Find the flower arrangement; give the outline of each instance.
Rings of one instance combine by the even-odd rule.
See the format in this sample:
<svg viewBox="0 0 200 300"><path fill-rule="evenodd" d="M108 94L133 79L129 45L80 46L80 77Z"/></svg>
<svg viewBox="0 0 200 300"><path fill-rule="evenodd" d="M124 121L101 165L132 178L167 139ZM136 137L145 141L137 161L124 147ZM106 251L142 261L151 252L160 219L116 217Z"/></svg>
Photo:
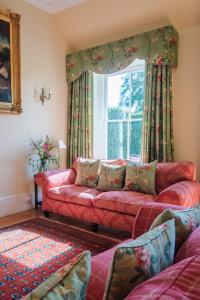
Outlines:
<svg viewBox="0 0 200 300"><path fill-rule="evenodd" d="M29 158L29 164L32 168L32 171L35 173L42 172L48 170L49 165L50 163L55 164L59 163L58 162L58 157L54 154L52 152L56 147L50 141L48 135L47 135L45 139L40 139L36 141L32 140L31 141L32 151Z"/></svg>

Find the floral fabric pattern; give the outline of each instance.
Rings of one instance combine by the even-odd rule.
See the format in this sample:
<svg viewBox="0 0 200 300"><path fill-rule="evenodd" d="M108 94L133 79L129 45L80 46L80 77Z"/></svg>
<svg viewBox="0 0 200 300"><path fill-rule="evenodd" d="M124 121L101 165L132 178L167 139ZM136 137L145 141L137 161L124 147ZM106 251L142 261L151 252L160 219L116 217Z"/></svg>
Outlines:
<svg viewBox="0 0 200 300"><path fill-rule="evenodd" d="M77 79L84 72L89 70L101 74L109 74L120 70L126 67L133 62L135 58L144 59L150 63L160 65L165 65L167 64L176 67L177 65L177 53L178 35L176 30L171 26L165 26L165 27L124 39L107 44L102 45L75 53L67 55L66 63L67 75L67 80L71 82Z"/></svg>
<svg viewBox="0 0 200 300"><path fill-rule="evenodd" d="M80 158L78 162L78 167L76 180L74 184L89 187L95 187L97 186L98 178L98 172L99 168L100 160L85 159L81 158Z"/></svg>
<svg viewBox="0 0 200 300"><path fill-rule="evenodd" d="M39 300L44 299L42 300L57 299L69 299L73 300L77 299L84 300L86 292L87 285L90 277L91 267L91 256L89 251L85 251L78 256L74 259L73 259L71 263L63 267L54 273L44 282L40 285L32 292L25 297L24 300Z"/></svg>
<svg viewBox="0 0 200 300"><path fill-rule="evenodd" d="M145 91L144 104L143 131L142 154L142 162L147 163L156 160L160 162L173 161L173 142L172 97L172 66L168 65L156 65L148 63L146 69Z"/></svg>
<svg viewBox="0 0 200 300"><path fill-rule="evenodd" d="M155 185L156 165L156 161L154 162L149 164L137 165L129 163L126 166L126 172L125 185L124 190L135 191L154 195L156 194Z"/></svg>
<svg viewBox="0 0 200 300"><path fill-rule="evenodd" d="M91 72L85 72L75 81L69 84L68 99L68 111L67 148L67 166L70 167L74 159L79 156L89 158L91 158L93 154L93 102L92 98L93 90L93 80Z"/></svg>
<svg viewBox="0 0 200 300"><path fill-rule="evenodd" d="M127 296L132 289L139 284L149 278L160 272L172 264L174 256L175 238L175 231L174 220L171 220L151 231L146 233L131 242L124 243L118 246L115 251L110 269L104 296L104 300L120 300Z"/></svg>
<svg viewBox="0 0 200 300"><path fill-rule="evenodd" d="M102 163L100 165L99 175L98 188L98 189L104 191L108 191L121 190L123 186L124 180L125 171L125 167L124 166L110 165Z"/></svg>
<svg viewBox="0 0 200 300"><path fill-rule="evenodd" d="M175 219L176 237L176 251L178 251L181 246L193 230L194 231L200 224L200 210L199 206L195 207L177 211L171 209L167 209L159 215L158 216L154 221L151 226L150 229L151 230L155 228L161 224L169 220L174 219Z"/></svg>

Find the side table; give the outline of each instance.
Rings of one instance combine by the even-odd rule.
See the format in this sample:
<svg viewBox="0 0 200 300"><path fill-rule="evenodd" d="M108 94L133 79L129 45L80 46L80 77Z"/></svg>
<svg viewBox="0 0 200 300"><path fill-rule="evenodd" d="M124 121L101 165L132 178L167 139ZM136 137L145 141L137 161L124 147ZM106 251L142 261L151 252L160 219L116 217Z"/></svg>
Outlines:
<svg viewBox="0 0 200 300"><path fill-rule="evenodd" d="M42 201L39 201L38 198L38 185L36 181L36 175L34 175L34 183L35 197L35 209L38 209L39 206L42 206Z"/></svg>

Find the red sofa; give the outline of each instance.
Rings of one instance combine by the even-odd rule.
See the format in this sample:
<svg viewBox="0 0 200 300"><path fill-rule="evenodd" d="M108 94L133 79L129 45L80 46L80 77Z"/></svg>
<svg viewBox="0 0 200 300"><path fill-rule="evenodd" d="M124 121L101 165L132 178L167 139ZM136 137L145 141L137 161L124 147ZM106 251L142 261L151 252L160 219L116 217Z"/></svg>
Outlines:
<svg viewBox="0 0 200 300"><path fill-rule="evenodd" d="M125 299L130 300L190 300L200 299L200 275L199 271L200 267L200 226L189 236L176 255L174 264L152 278L135 287ZM115 247L92 257L92 273L88 287L86 300L102 300L103 298L106 282L113 255L116 247ZM155 218L159 214L167 207L178 209L181 209L181 207L155 203L153 204L142 207L138 213L133 228L133 238L135 238L147 231Z"/></svg>
<svg viewBox="0 0 200 300"><path fill-rule="evenodd" d="M115 228L131 232L135 218L140 208L149 203L165 203L187 207L199 202L199 185L196 181L196 173L194 164L190 162L186 162L158 163L156 171L156 187L157 195L151 195L130 191L113 191L103 192L93 188L78 186L74 184L76 176L77 166L77 159L71 169L63 170L52 170L42 173L37 174L36 179L37 184L42 187L42 208L46 216L51 212L93 223ZM123 165L125 162L122 160L116 160L112 161L106 161L110 163Z"/></svg>

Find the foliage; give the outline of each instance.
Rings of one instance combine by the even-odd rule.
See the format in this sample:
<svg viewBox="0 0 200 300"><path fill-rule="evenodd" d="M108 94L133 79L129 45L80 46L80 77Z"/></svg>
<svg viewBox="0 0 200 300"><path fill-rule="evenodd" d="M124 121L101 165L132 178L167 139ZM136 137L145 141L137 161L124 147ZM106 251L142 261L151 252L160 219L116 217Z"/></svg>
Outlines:
<svg viewBox="0 0 200 300"><path fill-rule="evenodd" d="M117 107L112 107L108 108L108 120L112 120L113 122L108 122L107 143L107 157L110 159L120 158L119 157L126 159L130 157L133 158L139 158L141 150L142 121L143 110L144 88L144 79L145 73L141 71L125 74L122 78L123 81L120 88L120 99ZM129 119L133 120L129 124L129 130L128 127L128 121L121 121ZM128 132L129 134L129 148L128 145Z"/></svg>
<svg viewBox="0 0 200 300"><path fill-rule="evenodd" d="M45 139L40 139L35 141L31 139L31 143L32 149L31 153L29 156L28 164L32 167L32 171L35 173L42 172L48 170L48 169L50 163L55 164L59 163L58 162L58 157L51 152L55 149L55 147L50 141L48 135L47 135Z"/></svg>

